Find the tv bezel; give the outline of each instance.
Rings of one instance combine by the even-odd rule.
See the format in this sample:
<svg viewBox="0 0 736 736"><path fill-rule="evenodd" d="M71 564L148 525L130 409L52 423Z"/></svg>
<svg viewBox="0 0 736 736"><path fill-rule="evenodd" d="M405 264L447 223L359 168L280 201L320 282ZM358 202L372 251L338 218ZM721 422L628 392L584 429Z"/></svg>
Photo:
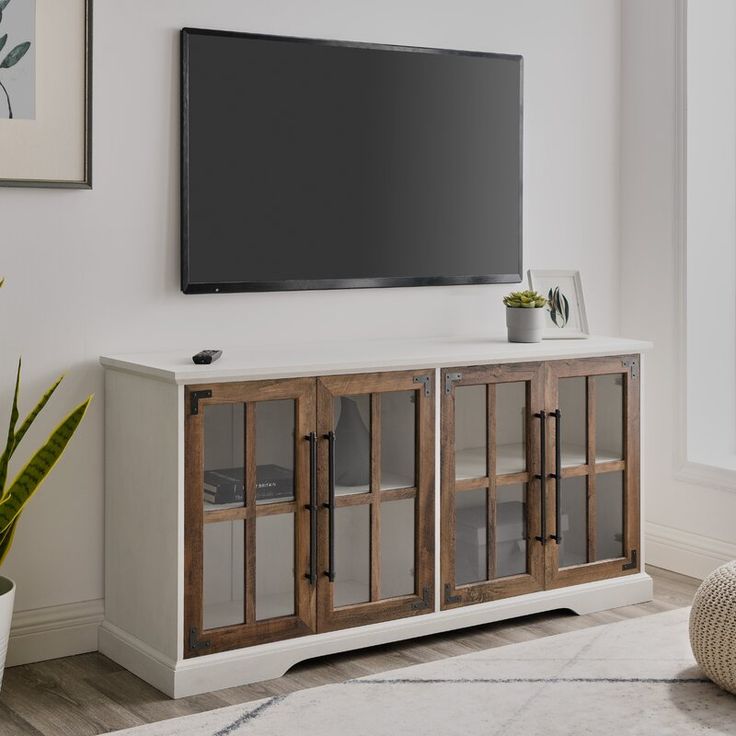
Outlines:
<svg viewBox="0 0 736 736"><path fill-rule="evenodd" d="M186 27L180 32L181 84L180 154L181 202L181 290L187 294L343 289L517 283L523 279L523 55L474 51L298 37ZM221 282L217 283L194 282L190 279L189 266L190 239L189 226L189 125L188 116L190 100L189 93L189 38L196 35L253 39L280 42L294 42L327 46L448 55L456 55L513 60L519 62L519 192L519 220L518 271L513 273L458 276L356 278Z"/></svg>

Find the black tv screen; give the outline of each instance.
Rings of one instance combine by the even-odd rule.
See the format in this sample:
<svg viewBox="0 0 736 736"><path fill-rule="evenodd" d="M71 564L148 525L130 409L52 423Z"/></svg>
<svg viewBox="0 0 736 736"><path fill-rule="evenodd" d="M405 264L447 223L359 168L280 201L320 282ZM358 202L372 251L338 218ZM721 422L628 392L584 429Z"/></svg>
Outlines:
<svg viewBox="0 0 736 736"><path fill-rule="evenodd" d="M521 56L292 38L192 29L182 30L182 288L186 293L482 283L521 281L522 266L522 60Z"/></svg>

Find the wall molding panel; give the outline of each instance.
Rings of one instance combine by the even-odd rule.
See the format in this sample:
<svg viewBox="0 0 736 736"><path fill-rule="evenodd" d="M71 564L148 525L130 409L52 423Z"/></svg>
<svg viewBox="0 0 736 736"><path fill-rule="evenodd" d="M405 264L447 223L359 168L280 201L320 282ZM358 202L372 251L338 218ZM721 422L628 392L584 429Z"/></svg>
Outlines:
<svg viewBox="0 0 736 736"><path fill-rule="evenodd" d="M684 530L649 522L645 526L646 551L648 564L700 579L705 577L716 568L736 558L736 544L688 532Z"/></svg>
<svg viewBox="0 0 736 736"><path fill-rule="evenodd" d="M98 631L104 615L104 600L99 599L18 612L14 614L8 649L7 666L15 666L44 660L96 651L98 647Z"/></svg>

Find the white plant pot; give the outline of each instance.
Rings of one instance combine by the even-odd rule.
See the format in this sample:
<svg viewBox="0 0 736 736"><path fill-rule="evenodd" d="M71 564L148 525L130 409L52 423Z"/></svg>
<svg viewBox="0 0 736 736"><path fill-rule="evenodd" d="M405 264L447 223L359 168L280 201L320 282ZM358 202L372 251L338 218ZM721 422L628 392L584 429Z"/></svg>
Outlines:
<svg viewBox="0 0 736 736"><path fill-rule="evenodd" d="M0 577L0 689L2 685L3 674L6 657L14 604L15 586L14 582L8 578Z"/></svg>
<svg viewBox="0 0 736 736"><path fill-rule="evenodd" d="M506 307L506 321L508 332L508 341L518 343L534 343L542 341L542 335L545 323L545 308L516 308Z"/></svg>

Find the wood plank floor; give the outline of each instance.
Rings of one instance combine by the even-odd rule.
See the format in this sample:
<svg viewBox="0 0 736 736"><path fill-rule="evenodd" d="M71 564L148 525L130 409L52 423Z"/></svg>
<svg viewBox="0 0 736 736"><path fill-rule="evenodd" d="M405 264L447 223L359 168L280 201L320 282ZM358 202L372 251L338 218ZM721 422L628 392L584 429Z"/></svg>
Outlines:
<svg viewBox="0 0 736 736"><path fill-rule="evenodd" d="M11 668L6 671L0 698L0 736L86 736L203 711L407 666L592 626L655 613L689 605L700 581L655 568L647 568L654 580L654 600L649 603L582 616L566 612L546 613L369 649L312 660L295 666L282 678L258 684L239 687L173 701L100 654L93 653Z"/></svg>

